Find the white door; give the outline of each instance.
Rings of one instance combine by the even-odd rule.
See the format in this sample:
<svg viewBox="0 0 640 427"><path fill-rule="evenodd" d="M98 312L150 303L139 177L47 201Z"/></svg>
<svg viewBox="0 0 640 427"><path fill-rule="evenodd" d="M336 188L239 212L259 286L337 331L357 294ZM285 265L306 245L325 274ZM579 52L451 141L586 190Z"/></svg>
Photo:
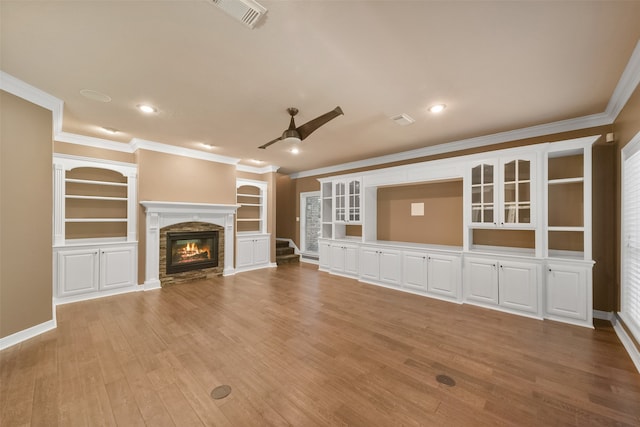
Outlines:
<svg viewBox="0 0 640 427"><path fill-rule="evenodd" d="M85 293L98 291L99 285L99 249L83 249L81 250L67 250L58 252L58 263L57 267L58 279L58 292L57 296L61 297Z"/></svg>
<svg viewBox="0 0 640 427"><path fill-rule="evenodd" d="M460 267L459 257L437 254L430 254L428 257L428 290L433 293L454 298L458 298L458 288L459 278L458 274Z"/></svg>
<svg viewBox="0 0 640 427"><path fill-rule="evenodd" d="M359 259L360 265L360 275L361 279L377 281L379 278L379 259L378 250L374 248L368 247L362 247L360 250L360 255Z"/></svg>
<svg viewBox="0 0 640 427"><path fill-rule="evenodd" d="M499 287L500 305L518 310L533 312L537 312L538 307L537 288L537 265L533 264L508 261L510 262L500 262L499 281Z"/></svg>
<svg viewBox="0 0 640 427"><path fill-rule="evenodd" d="M547 301L546 308L547 313L554 315L573 318L583 320L587 320L587 282L586 277L587 273L587 269L580 267L555 264L549 264L547 270L547 278L546 297Z"/></svg>
<svg viewBox="0 0 640 427"><path fill-rule="evenodd" d="M259 238L254 240L253 255L253 265L263 264L267 264L269 261L269 250L270 238Z"/></svg>
<svg viewBox="0 0 640 427"><path fill-rule="evenodd" d="M384 250L379 252L379 274L380 282L395 286L399 286L401 282L401 257L399 251L391 250Z"/></svg>
<svg viewBox="0 0 640 427"><path fill-rule="evenodd" d="M321 203L320 192L317 191L313 192L304 192L300 194L300 236L301 250L304 255L308 255L315 257L319 257L319 245L318 240L321 230Z"/></svg>
<svg viewBox="0 0 640 427"><path fill-rule="evenodd" d="M491 260L466 258L465 263L465 277L464 282L466 299L476 301L492 304L498 304L498 284L497 261Z"/></svg>
<svg viewBox="0 0 640 427"><path fill-rule="evenodd" d="M423 292L427 290L427 272L426 253L405 251L403 254L403 287L410 290Z"/></svg>
<svg viewBox="0 0 640 427"><path fill-rule="evenodd" d="M109 248L101 250L100 275L101 278L100 283L100 289L108 289L129 286L134 284L134 247L117 247L115 248Z"/></svg>

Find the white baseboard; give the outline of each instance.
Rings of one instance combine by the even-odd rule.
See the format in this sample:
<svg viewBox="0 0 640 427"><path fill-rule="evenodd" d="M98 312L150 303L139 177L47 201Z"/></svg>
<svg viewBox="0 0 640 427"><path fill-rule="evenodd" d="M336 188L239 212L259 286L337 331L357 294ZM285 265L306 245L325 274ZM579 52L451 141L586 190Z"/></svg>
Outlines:
<svg viewBox="0 0 640 427"><path fill-rule="evenodd" d="M96 292L71 296L67 297L58 298L54 298L54 305L60 305L82 301L89 300L111 296L116 295L127 293L136 292L140 290L140 286L136 284L125 287L106 291Z"/></svg>
<svg viewBox="0 0 640 427"><path fill-rule="evenodd" d="M595 319L606 320L612 322L610 323L614 323L615 316L613 312L609 312L598 310L593 310L593 318Z"/></svg>
<svg viewBox="0 0 640 427"><path fill-rule="evenodd" d="M614 329L617 335L633 362L638 372L640 373L640 352L629 335L622 325L620 323L617 316L614 314L612 322Z"/></svg>
<svg viewBox="0 0 640 427"><path fill-rule="evenodd" d="M3 350L7 348L20 343L24 341L56 328L55 314L53 319L40 324L21 331L15 333L6 337L0 339L0 350Z"/></svg>
<svg viewBox="0 0 640 427"><path fill-rule="evenodd" d="M161 284L160 280L151 280L149 281L145 281L143 285L143 289L141 289L145 291L159 289L161 288Z"/></svg>

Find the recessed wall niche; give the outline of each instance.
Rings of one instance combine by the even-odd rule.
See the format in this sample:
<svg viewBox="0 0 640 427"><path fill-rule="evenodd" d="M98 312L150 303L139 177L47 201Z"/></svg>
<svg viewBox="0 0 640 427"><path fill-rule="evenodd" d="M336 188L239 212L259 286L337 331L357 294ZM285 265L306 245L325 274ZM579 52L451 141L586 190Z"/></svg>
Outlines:
<svg viewBox="0 0 640 427"><path fill-rule="evenodd" d="M377 240L460 246L463 244L463 180L452 180L397 186L381 187L377 189ZM411 203L424 203L424 216L411 216Z"/></svg>

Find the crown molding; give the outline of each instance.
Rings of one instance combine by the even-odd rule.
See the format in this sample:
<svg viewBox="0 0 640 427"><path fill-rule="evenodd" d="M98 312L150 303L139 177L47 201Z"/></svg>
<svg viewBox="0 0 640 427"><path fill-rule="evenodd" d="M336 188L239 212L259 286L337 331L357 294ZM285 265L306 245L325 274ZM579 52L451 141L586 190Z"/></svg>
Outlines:
<svg viewBox="0 0 640 427"><path fill-rule="evenodd" d="M334 173L354 169L374 166L424 157L486 146L535 137L611 124L612 120L605 112L592 115L514 130L435 145L373 158L295 173L288 175L293 179Z"/></svg>
<svg viewBox="0 0 640 427"><path fill-rule="evenodd" d="M640 82L640 41L638 41L613 93L605 111L611 118L611 123L613 123L624 107Z"/></svg>
<svg viewBox="0 0 640 427"><path fill-rule="evenodd" d="M250 166L246 165L237 164L236 169L237 171L253 173L257 174L261 174L277 172L280 167L275 165L270 165L260 168Z"/></svg>
<svg viewBox="0 0 640 427"><path fill-rule="evenodd" d="M32 103L51 111L53 116L53 131L54 135L62 130L63 109L64 105L63 101L25 82L16 78L11 75L0 70L0 89L19 97Z"/></svg>
<svg viewBox="0 0 640 427"><path fill-rule="evenodd" d="M175 146L137 138L133 138L129 143L133 152L142 149L192 158L196 159L228 164L236 165L241 159L217 155L216 154L206 153L197 150Z"/></svg>
<svg viewBox="0 0 640 427"><path fill-rule="evenodd" d="M129 153L133 153L134 151L129 143L123 143L105 139L81 135L65 132L60 132L54 135L54 140L60 142L68 143L109 150Z"/></svg>

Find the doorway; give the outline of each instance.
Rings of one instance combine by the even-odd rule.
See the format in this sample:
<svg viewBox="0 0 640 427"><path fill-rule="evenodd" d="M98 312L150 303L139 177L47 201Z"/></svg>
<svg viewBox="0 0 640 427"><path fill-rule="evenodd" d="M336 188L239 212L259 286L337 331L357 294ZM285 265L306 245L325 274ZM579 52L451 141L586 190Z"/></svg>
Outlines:
<svg viewBox="0 0 640 427"><path fill-rule="evenodd" d="M319 249L318 240L321 231L320 192L318 191L300 193L300 232L301 254L303 257L317 260L319 256Z"/></svg>

